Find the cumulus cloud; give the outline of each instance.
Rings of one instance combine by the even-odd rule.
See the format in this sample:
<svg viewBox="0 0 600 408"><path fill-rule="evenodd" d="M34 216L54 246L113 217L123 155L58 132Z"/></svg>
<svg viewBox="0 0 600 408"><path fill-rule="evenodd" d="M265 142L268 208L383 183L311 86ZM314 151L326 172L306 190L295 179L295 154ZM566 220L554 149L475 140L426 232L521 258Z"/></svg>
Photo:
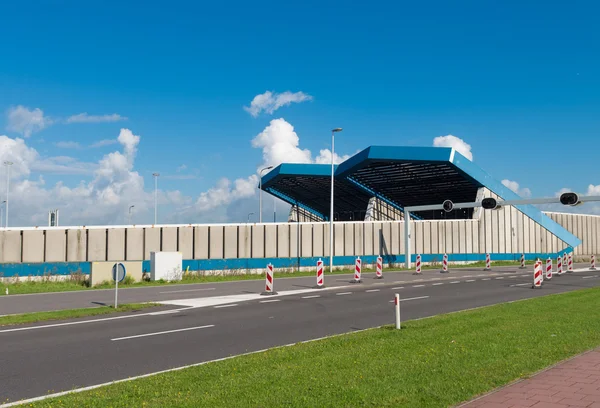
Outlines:
<svg viewBox="0 0 600 408"><path fill-rule="evenodd" d="M22 134L25 138L29 138L32 134L49 126L53 123L52 119L44 115L43 111L40 108L30 109L19 104L18 106L10 108L7 113L7 130L16 132Z"/></svg>
<svg viewBox="0 0 600 408"><path fill-rule="evenodd" d="M511 190L518 195L524 198L528 198L531 197L531 190L528 188L520 188L519 182L508 180L509 179L505 179L501 181L503 185Z"/></svg>
<svg viewBox="0 0 600 408"><path fill-rule="evenodd" d="M281 93L274 93L270 91L265 91L267 92L255 96L251 102L249 107L244 107L244 109L254 117L256 117L263 111L269 114L272 114L281 107L290 105L292 103L298 103L314 99L310 95L300 92L293 93L289 91Z"/></svg>
<svg viewBox="0 0 600 408"><path fill-rule="evenodd" d="M433 139L433 147L451 147L453 148L467 158L468 160L473 161L473 155L471 151L471 146L463 140L455 136L451 135L444 136L439 136Z"/></svg>
<svg viewBox="0 0 600 408"><path fill-rule="evenodd" d="M74 123L91 123L114 122L126 120L129 118L116 114L100 115L89 115L86 112L71 116L66 119L65 123L69 124Z"/></svg>
<svg viewBox="0 0 600 408"><path fill-rule="evenodd" d="M591 184L588 186L587 195L594 196L600 196L600 185L595 185Z"/></svg>

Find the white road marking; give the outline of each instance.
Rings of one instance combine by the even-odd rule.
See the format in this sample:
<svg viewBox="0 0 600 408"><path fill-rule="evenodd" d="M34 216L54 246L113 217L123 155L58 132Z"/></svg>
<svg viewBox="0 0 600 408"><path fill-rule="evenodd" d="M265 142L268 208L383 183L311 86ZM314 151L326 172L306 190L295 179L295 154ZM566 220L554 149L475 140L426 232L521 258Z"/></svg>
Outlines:
<svg viewBox="0 0 600 408"><path fill-rule="evenodd" d="M426 285L414 285L411 287L416 288L423 287Z"/></svg>
<svg viewBox="0 0 600 408"><path fill-rule="evenodd" d="M344 292L340 293L337 293L335 294L339 296L344 295L348 295L353 293L351 292Z"/></svg>
<svg viewBox="0 0 600 408"><path fill-rule="evenodd" d="M495 279L497 280L504 279L504 277L496 277Z"/></svg>
<svg viewBox="0 0 600 408"><path fill-rule="evenodd" d="M150 315L154 316L159 315L170 314L177 313L180 311L177 309L173 310L169 310L165 311L155 312L150 313Z"/></svg>
<svg viewBox="0 0 600 408"><path fill-rule="evenodd" d="M429 298L429 296L422 296L418 297L408 298L402 299L401 297L400 302L407 301L423 299ZM395 301L396 300L391 300L390 303L394 303Z"/></svg>
<svg viewBox="0 0 600 408"><path fill-rule="evenodd" d="M438 283L433 283L432 286L442 285L445 283L440 282Z"/></svg>
<svg viewBox="0 0 600 408"><path fill-rule="evenodd" d="M520 275L519 276L523 277L531 275L529 274L522 274Z"/></svg>
<svg viewBox="0 0 600 408"><path fill-rule="evenodd" d="M265 300L258 302L261 303L267 303L276 302L280 302L280 299L273 299L269 300Z"/></svg>
<svg viewBox="0 0 600 408"><path fill-rule="evenodd" d="M137 335L111 339L111 341L117 341L137 338L153 336L172 333L202 329L207 328L214 327L214 325L207 325L203 326L200 326L188 328L172 330L152 333Z"/></svg>
<svg viewBox="0 0 600 408"><path fill-rule="evenodd" d="M198 289L195 289L181 290L167 291L159 292L159 294L178 293L190 292L205 291L209 291L217 289L215 288L202 288Z"/></svg>
<svg viewBox="0 0 600 408"><path fill-rule="evenodd" d="M508 278L517 278L516 274L515 276L508 276Z"/></svg>
<svg viewBox="0 0 600 408"><path fill-rule="evenodd" d="M401 284L407 282L405 281L395 281L391 283L395 284Z"/></svg>
<svg viewBox="0 0 600 408"><path fill-rule="evenodd" d="M583 277L581 278L583 279L596 278L599 276L585 276Z"/></svg>
<svg viewBox="0 0 600 408"><path fill-rule="evenodd" d="M486 278L482 279L482 281L488 281L492 279L490 278Z"/></svg>
<svg viewBox="0 0 600 408"><path fill-rule="evenodd" d="M466 280L466 282L473 282L476 280Z"/></svg>
<svg viewBox="0 0 600 408"><path fill-rule="evenodd" d="M379 289L369 289L371 290L366 290L366 292L378 292L381 290Z"/></svg>
<svg viewBox="0 0 600 408"><path fill-rule="evenodd" d="M405 288L403 287L395 287L390 289L392 289L393 290L397 290Z"/></svg>
<svg viewBox="0 0 600 408"><path fill-rule="evenodd" d="M465 278L469 278L473 276L471 275L467 275L463 276Z"/></svg>
<svg viewBox="0 0 600 408"><path fill-rule="evenodd" d="M454 282L450 282L450 284L457 284L461 282L459 281L452 281Z"/></svg>
<svg viewBox="0 0 600 408"><path fill-rule="evenodd" d="M239 305L237 304L224 304L226 305L222 305L214 306L214 308L219 308L234 307Z"/></svg>
<svg viewBox="0 0 600 408"><path fill-rule="evenodd" d="M321 296L319 295L309 295L311 296L305 296L301 298L303 299L318 298Z"/></svg>
<svg viewBox="0 0 600 408"><path fill-rule="evenodd" d="M479 275L475 275L478 277L487 276L484 274L477 274Z"/></svg>
<svg viewBox="0 0 600 408"><path fill-rule="evenodd" d="M522 286L531 285L531 283L519 283L521 284L517 284L509 285L512 287L518 286Z"/></svg>
<svg viewBox="0 0 600 408"><path fill-rule="evenodd" d="M49 328L67 326L90 323L96 323L108 321L117 320L140 317L145 316L153 316L155 312L149 312L151 313L136 314L97 319L86 320L52 324L38 326L24 327L14 328L10 329L0 330L0 334L4 333L33 330ZM182 308L180 309L175 309L179 311L189 309L187 308Z"/></svg>

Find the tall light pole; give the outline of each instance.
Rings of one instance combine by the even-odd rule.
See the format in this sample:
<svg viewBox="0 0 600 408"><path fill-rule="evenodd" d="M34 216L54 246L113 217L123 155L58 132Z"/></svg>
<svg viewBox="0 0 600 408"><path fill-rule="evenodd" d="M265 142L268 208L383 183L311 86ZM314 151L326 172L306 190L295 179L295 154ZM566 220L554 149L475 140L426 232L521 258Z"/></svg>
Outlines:
<svg viewBox="0 0 600 408"><path fill-rule="evenodd" d="M7 161L5 161L4 164L7 168L7 179L6 190L5 211L5 228L8 228L9 202L9 192L10 172L10 166L13 165L13 162Z"/></svg>
<svg viewBox="0 0 600 408"><path fill-rule="evenodd" d="M5 205L6 201L7 200L3 200L0 204L0 227L2 227L2 223L3 221L2 222L3 217L2 216L3 206Z"/></svg>
<svg viewBox="0 0 600 408"><path fill-rule="evenodd" d="M259 184L259 223L262 223L262 172L273 168L273 166L269 166L260 170L259 175L260 179Z"/></svg>
<svg viewBox="0 0 600 408"><path fill-rule="evenodd" d="M134 205L130 205L129 208L128 213L129 211L129 225L132 225L132 210L135 206Z"/></svg>
<svg viewBox="0 0 600 408"><path fill-rule="evenodd" d="M331 168L331 186L330 209L330 262L329 268L331 274L333 271L333 247L334 249L333 240L334 236L333 229L334 207L334 136L336 132L341 132L343 128L336 128L332 130Z"/></svg>
<svg viewBox="0 0 600 408"><path fill-rule="evenodd" d="M157 223L157 186L159 173L153 173L154 180L155 182L154 201L154 225L158 224Z"/></svg>

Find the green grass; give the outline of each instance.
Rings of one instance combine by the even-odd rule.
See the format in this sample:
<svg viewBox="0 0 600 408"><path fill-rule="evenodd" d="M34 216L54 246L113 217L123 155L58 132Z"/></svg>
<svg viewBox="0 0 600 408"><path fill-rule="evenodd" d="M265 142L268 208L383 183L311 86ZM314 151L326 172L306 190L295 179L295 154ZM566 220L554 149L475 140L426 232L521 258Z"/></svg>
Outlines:
<svg viewBox="0 0 600 408"><path fill-rule="evenodd" d="M75 309L56 311L19 314L4 316L0 316L0 326L15 325L40 322L43 321L70 319L76 318L96 316L116 313L131 312L135 312L147 308L159 306L158 304L148 303L142 304L127 304L119 305L117 309L112 306L103 306L99 307Z"/></svg>
<svg viewBox="0 0 600 408"><path fill-rule="evenodd" d="M33 407L278 407L444 407L454 405L517 379L525 377L559 361L600 345L600 289L595 288L434 317L427 319L405 322L402 330L385 327L277 349L100 388L90 391L33 403ZM390 306L390 320L393 320L393 310Z"/></svg>
<svg viewBox="0 0 600 408"><path fill-rule="evenodd" d="M23 294L88 290L114 288L114 282L104 282L93 287L89 287L87 283L81 277L77 276L72 279L64 281L53 281L47 278L42 281L25 281L16 283L8 282L0 283L0 296L4 296L8 287L10 294ZM182 281L176 282L155 281L155 282L144 281L140 282L133 282L133 280L127 280L119 285L121 288L170 285L179 284L211 283L220 282L256 280L260 280L264 279L264 273L260 274L248 274L236 273L229 275L206 275L191 273L186 275ZM315 276L316 270L314 271L286 272L275 272L278 279L292 277ZM484 267L486 262L477 262L464 265L449 265L450 268L469 268ZM508 261L492 262L492 266L514 266L519 264L518 262ZM345 268L347 269L334 270L332 274L349 274L354 272L353 268ZM440 265L424 265L421 270L435 270L440 269ZM402 268L390 268L384 265L384 275L386 271L408 271ZM363 273L374 272L374 268L363 268ZM325 273L329 274L327 265L324 266ZM528 266L533 263L527 262Z"/></svg>

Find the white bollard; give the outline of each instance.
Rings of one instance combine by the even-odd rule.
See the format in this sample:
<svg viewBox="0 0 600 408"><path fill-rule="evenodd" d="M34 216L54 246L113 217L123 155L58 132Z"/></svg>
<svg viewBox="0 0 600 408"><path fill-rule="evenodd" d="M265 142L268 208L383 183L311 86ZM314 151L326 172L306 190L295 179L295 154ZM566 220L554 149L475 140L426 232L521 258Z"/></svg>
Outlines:
<svg viewBox="0 0 600 408"><path fill-rule="evenodd" d="M553 273L552 272L552 259L550 258L548 258L546 262L546 279L551 281Z"/></svg>
<svg viewBox="0 0 600 408"><path fill-rule="evenodd" d="M400 329L401 327L400 308L400 301L399 294L395 294L395 301L396 321L396 329Z"/></svg>
<svg viewBox="0 0 600 408"><path fill-rule="evenodd" d="M324 283L323 270L323 262L320 257L317 263L317 287L319 288L323 288Z"/></svg>
<svg viewBox="0 0 600 408"><path fill-rule="evenodd" d="M414 275L421 275L421 256L419 253L416 257L416 269L415 273L412 274Z"/></svg>
<svg viewBox="0 0 600 408"><path fill-rule="evenodd" d="M524 269L526 268L525 263L525 257L523 253L522 252L520 259L520 268L518 269Z"/></svg>
<svg viewBox="0 0 600 408"><path fill-rule="evenodd" d="M596 270L595 257L595 255L591 255L591 259L590 270Z"/></svg>
<svg viewBox="0 0 600 408"><path fill-rule="evenodd" d="M383 266L382 257L380 256L378 256L376 262L376 279L381 279L383 278L382 273Z"/></svg>
<svg viewBox="0 0 600 408"><path fill-rule="evenodd" d="M490 271L491 269L491 258L489 253L486 253L486 267L483 269L486 271Z"/></svg>

